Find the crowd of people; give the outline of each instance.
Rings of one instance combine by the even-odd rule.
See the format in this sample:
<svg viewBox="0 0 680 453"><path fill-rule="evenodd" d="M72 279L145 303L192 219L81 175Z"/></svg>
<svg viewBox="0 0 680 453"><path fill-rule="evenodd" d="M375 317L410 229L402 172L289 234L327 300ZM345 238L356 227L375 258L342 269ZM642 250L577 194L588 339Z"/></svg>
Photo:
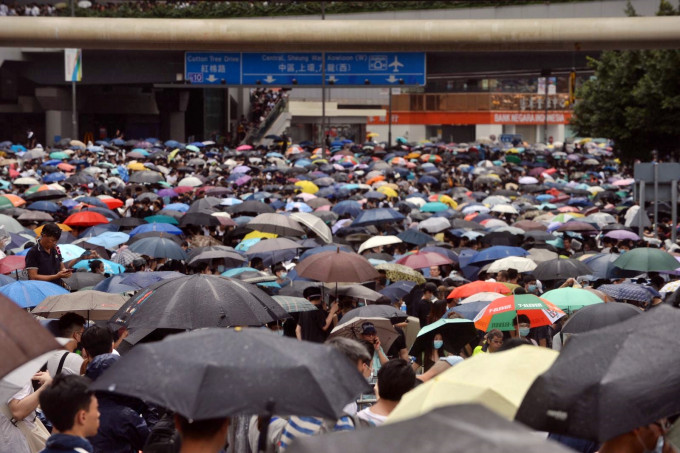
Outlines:
<svg viewBox="0 0 680 453"><path fill-rule="evenodd" d="M220 148L212 142L180 143L155 139L70 142L47 149L3 142L0 164L0 238L4 248L0 292L36 316L62 345L26 374L5 397L0 414L0 453L86 451L91 452L304 451L305 438L389 427L392 415L414 405L408 398L477 363L517 351L550 350L555 364L580 343L574 340L608 329L657 314L675 315L680 264L670 206L659 202L657 222L634 200L632 168L618 160L609 141L587 139L555 144L500 143L493 136L474 143L377 143L372 133L363 144L340 139L323 148L313 144ZM334 418L311 412L241 412L197 419L169 396L161 401L152 394L143 397L115 383L105 390L90 387L120 371L144 347L182 339L188 329L260 327L268 342L325 343L363 384L372 384L343 400ZM551 425L549 451L559 442L578 451L675 451L668 430L680 410L673 404L634 425L619 424L611 437L579 435L576 422ZM225 302L242 288L268 307L258 320L231 323ZM91 290L95 299L124 294L104 316L90 316L101 308L60 310L50 297L75 298ZM197 280L196 295L176 303L152 297L162 286ZM261 89L252 93L260 120L276 104L281 92ZM153 305L175 320L171 327L138 328ZM274 373L252 377L253 386L283 378ZM605 405L598 408L594 425L612 416ZM45 284L57 291L32 297L36 284ZM615 313L624 306L629 315L598 316L592 308ZM592 320L585 330L573 331L579 317ZM199 303L190 317L172 311ZM516 406L517 420L538 428ZM212 285L236 285L227 290L201 292ZM249 391L223 383L231 395ZM256 351L243 352L243 360L257 360ZM158 387L163 389L171 377L158 376ZM501 403L485 403L502 416ZM199 312L207 314L198 326L192 323ZM484 398L469 391L470 403ZM530 380L521 391L530 398ZM11 290L18 285L27 285L22 293ZM151 358L145 366L160 368Z"/></svg>

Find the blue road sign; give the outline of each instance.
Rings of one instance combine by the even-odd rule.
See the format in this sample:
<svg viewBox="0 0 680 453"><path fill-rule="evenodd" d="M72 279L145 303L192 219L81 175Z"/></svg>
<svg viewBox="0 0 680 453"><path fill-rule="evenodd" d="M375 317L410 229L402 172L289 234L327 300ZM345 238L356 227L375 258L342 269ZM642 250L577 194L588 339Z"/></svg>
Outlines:
<svg viewBox="0 0 680 453"><path fill-rule="evenodd" d="M199 84L262 85L279 86L283 85L322 86L322 53L232 53L186 52L185 78L192 83ZM326 77L326 85L355 86L371 85L375 86L426 85L426 54L421 52L342 52L325 53Z"/></svg>
<svg viewBox="0 0 680 453"><path fill-rule="evenodd" d="M185 79L193 84L222 84L237 85L241 84L241 53L209 52L185 52Z"/></svg>

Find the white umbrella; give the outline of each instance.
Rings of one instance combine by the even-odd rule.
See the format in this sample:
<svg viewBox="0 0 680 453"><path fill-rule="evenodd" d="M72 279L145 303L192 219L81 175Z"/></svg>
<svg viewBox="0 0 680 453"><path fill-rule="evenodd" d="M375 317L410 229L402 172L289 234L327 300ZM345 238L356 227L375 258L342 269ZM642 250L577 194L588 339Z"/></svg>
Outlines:
<svg viewBox="0 0 680 453"><path fill-rule="evenodd" d="M519 214L519 212L514 206L507 204L500 204L493 206L491 209L492 212L504 213L505 214Z"/></svg>
<svg viewBox="0 0 680 453"><path fill-rule="evenodd" d="M539 182L537 178L530 176L524 176L526 177L521 177L518 182L520 183L518 184L536 184Z"/></svg>
<svg viewBox="0 0 680 453"><path fill-rule="evenodd" d="M528 249L529 255L526 257L537 263L545 262L546 261L550 261L558 258L558 254L549 250L545 249L537 248Z"/></svg>
<svg viewBox="0 0 680 453"><path fill-rule="evenodd" d="M486 221L485 220L484 227L488 230L500 227L507 227L508 225L507 223L499 219L490 219Z"/></svg>
<svg viewBox="0 0 680 453"><path fill-rule="evenodd" d="M470 214L475 212L482 213L486 213L491 212L489 208L483 205L479 204L474 204L476 205L465 206L462 211L464 215Z"/></svg>
<svg viewBox="0 0 680 453"><path fill-rule="evenodd" d="M367 240L361 244L358 250L358 252L360 255L363 251L377 247L399 243L404 242L396 236L390 235L384 236L375 236Z"/></svg>
<svg viewBox="0 0 680 453"><path fill-rule="evenodd" d="M17 185L39 185L40 183L37 179L30 177L24 177L14 180L14 184Z"/></svg>
<svg viewBox="0 0 680 453"><path fill-rule="evenodd" d="M519 272L529 272L534 270L538 265L532 260L528 258L510 256L493 262L488 269L488 273L496 273L502 271L502 270L515 269Z"/></svg>
<svg viewBox="0 0 680 453"><path fill-rule="evenodd" d="M461 300L459 303L464 304L475 302L491 302L496 299L503 297L505 297L505 295L499 293L489 292L481 292Z"/></svg>
<svg viewBox="0 0 680 453"><path fill-rule="evenodd" d="M308 228L327 244L332 243L332 234L330 229L321 218L309 213L296 212L291 214L290 217Z"/></svg>
<svg viewBox="0 0 680 453"><path fill-rule="evenodd" d="M51 357L54 353L54 351L50 351L35 358L15 369L0 380L0 399L1 397L4 404L15 394L24 387L27 383L31 381L31 377L40 370L40 369Z"/></svg>
<svg viewBox="0 0 680 453"><path fill-rule="evenodd" d="M177 186L181 186L196 187L203 185L203 183L199 178L195 177L188 177L184 178L178 182Z"/></svg>
<svg viewBox="0 0 680 453"><path fill-rule="evenodd" d="M447 229L451 228L451 224L447 218L441 217L431 217L419 223L418 229L427 231L429 233L438 233Z"/></svg>
<svg viewBox="0 0 680 453"><path fill-rule="evenodd" d="M504 196L496 195L497 196L492 196L486 197L483 201L482 199L482 204L492 207L496 205L503 204L507 204L511 202L512 201L508 198Z"/></svg>

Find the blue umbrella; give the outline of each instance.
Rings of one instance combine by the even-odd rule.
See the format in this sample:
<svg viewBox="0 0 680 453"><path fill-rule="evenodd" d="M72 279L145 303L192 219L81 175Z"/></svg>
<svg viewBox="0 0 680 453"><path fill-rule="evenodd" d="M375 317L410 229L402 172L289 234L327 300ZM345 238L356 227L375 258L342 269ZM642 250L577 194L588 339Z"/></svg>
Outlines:
<svg viewBox="0 0 680 453"><path fill-rule="evenodd" d="M163 209L168 210L173 210L181 212L187 212L190 207L190 206L184 203L172 203L164 206Z"/></svg>
<svg viewBox="0 0 680 453"><path fill-rule="evenodd" d="M589 266L592 270L592 275L599 279L626 278L632 277L639 274L641 272L621 269L617 267L613 264L620 255L612 253L600 253L583 259L583 263Z"/></svg>
<svg viewBox="0 0 680 453"><path fill-rule="evenodd" d="M251 267L239 267L241 268L236 268L230 269L222 273L221 275L227 277L234 278L244 272L259 272L258 270Z"/></svg>
<svg viewBox="0 0 680 453"><path fill-rule="evenodd" d="M104 259L98 258L104 265L104 272L111 274L119 274L124 272L125 268L120 264ZM89 265L92 260L84 260L79 262L72 267L75 269L89 269Z"/></svg>
<svg viewBox="0 0 680 453"><path fill-rule="evenodd" d="M88 228L82 232L79 236L79 238L83 238L94 237L98 236L103 233L117 231L119 228L119 226L114 224L108 223L110 224L102 224L93 226Z"/></svg>
<svg viewBox="0 0 680 453"><path fill-rule="evenodd" d="M70 292L60 286L49 282L32 280L26 281L18 281L0 287L0 293L6 296L23 308L35 307L41 303L46 297L56 295L68 294Z"/></svg>
<svg viewBox="0 0 680 453"><path fill-rule="evenodd" d="M445 319L449 312L454 312L458 313L467 319L472 320L476 317L479 312L489 305L489 301L478 301L459 305L454 307L450 309L445 313L444 317Z"/></svg>
<svg viewBox="0 0 680 453"><path fill-rule="evenodd" d="M56 203L48 201L38 201L34 202L27 206L27 209L32 210L40 211L49 212L53 213L58 211L59 207Z"/></svg>
<svg viewBox="0 0 680 453"><path fill-rule="evenodd" d="M310 206L305 203L299 202L288 202L285 206L286 211L291 211L294 209L296 209L301 212L309 213L313 211L313 210Z"/></svg>
<svg viewBox="0 0 680 453"><path fill-rule="evenodd" d="M99 198L87 196L82 196L75 199L76 201L84 203L98 207L106 209L108 209L108 205L107 205L102 201Z"/></svg>
<svg viewBox="0 0 680 453"><path fill-rule="evenodd" d="M121 232L105 232L101 234L86 241L94 245L98 245L108 249L112 249L121 244L126 242L131 238L128 234Z"/></svg>
<svg viewBox="0 0 680 453"><path fill-rule="evenodd" d="M520 247L504 246L492 246L477 253L469 262L469 264L488 262L511 256L525 256L529 253L524 249Z"/></svg>
<svg viewBox="0 0 680 453"><path fill-rule="evenodd" d="M418 181L420 184L435 184L439 183L438 179L432 176L426 175L421 177L420 178Z"/></svg>
<svg viewBox="0 0 680 453"><path fill-rule="evenodd" d="M163 258L181 260L186 260L187 256L184 250L177 243L170 239L161 237L146 237L130 245L129 250L136 253L154 258Z"/></svg>
<svg viewBox="0 0 680 453"><path fill-rule="evenodd" d="M139 233L156 232L162 232L170 234L178 235L182 235L183 231L179 228L170 224L164 223L152 223L148 224L143 224L136 227L128 234L132 237Z"/></svg>
<svg viewBox="0 0 680 453"><path fill-rule="evenodd" d="M382 289L379 293L391 299L392 302L395 302L407 296L415 287L418 283L411 281L398 281Z"/></svg>
<svg viewBox="0 0 680 453"><path fill-rule="evenodd" d="M355 218L361 214L362 210L362 206L357 201L351 200L347 200L337 203L331 210L331 211L341 216L347 214Z"/></svg>
<svg viewBox="0 0 680 453"><path fill-rule="evenodd" d="M17 280L6 275L4 275L0 274L0 287L13 283L15 283Z"/></svg>
<svg viewBox="0 0 680 453"><path fill-rule="evenodd" d="M426 244L426 243L434 241L434 238L428 235L417 230L412 229L408 229L396 235L404 242L413 245L417 245L417 246Z"/></svg>
<svg viewBox="0 0 680 453"><path fill-rule="evenodd" d="M76 258L80 257L82 254L87 252L86 249L73 244L62 244L58 246L58 247L64 261L69 261Z"/></svg>
<svg viewBox="0 0 680 453"><path fill-rule="evenodd" d="M623 283L621 284L608 284L599 286L597 289L612 297L617 300L621 301L628 300L640 302L651 302L653 297L662 297L657 291L650 287L631 283Z"/></svg>
<svg viewBox="0 0 680 453"><path fill-rule="evenodd" d="M365 210L360 213L351 224L352 227L374 225L391 222L399 222L405 219L403 215L391 208L377 208L375 209Z"/></svg>
<svg viewBox="0 0 680 453"><path fill-rule="evenodd" d="M370 191L364 194L365 198L369 199L382 200L386 198L386 195L380 192L374 191Z"/></svg>
<svg viewBox="0 0 680 453"><path fill-rule="evenodd" d="M43 183L50 183L62 181L66 179L66 175L64 173L60 172L55 172L47 175L42 178Z"/></svg>
<svg viewBox="0 0 680 453"><path fill-rule="evenodd" d="M310 256L314 255L318 253L330 251L337 251L338 247L342 251L350 253L354 252L349 246L332 244L313 248L307 250L300 255L300 261L302 261L306 258Z"/></svg>
<svg viewBox="0 0 680 453"><path fill-rule="evenodd" d="M126 277L126 274L121 273L105 279L95 285L92 289L98 291L109 293L121 293L135 291L141 289L134 286L126 285L120 283L122 279Z"/></svg>

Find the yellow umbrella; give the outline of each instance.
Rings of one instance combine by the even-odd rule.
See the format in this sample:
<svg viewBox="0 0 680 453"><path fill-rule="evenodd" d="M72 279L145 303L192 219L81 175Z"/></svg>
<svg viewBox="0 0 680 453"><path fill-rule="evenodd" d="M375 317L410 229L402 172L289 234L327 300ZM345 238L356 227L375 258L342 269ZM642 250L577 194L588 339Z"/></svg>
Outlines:
<svg viewBox="0 0 680 453"><path fill-rule="evenodd" d="M61 223L57 223L57 225L62 231L66 231L68 232L72 231L72 228L67 225ZM42 231L44 227L44 225L42 225L37 228L33 231L36 233L36 236L40 236Z"/></svg>
<svg viewBox="0 0 680 453"><path fill-rule="evenodd" d="M458 205L457 205L456 201L451 198L450 196L446 195L441 195L437 200L449 206L453 209L456 209Z"/></svg>
<svg viewBox="0 0 680 453"><path fill-rule="evenodd" d="M180 151L178 147L171 152L169 154L167 158L167 162L171 162L176 156L179 152Z"/></svg>
<svg viewBox="0 0 680 453"><path fill-rule="evenodd" d="M479 403L509 420L513 420L517 410L529 388L536 378L550 367L558 356L557 352L547 348L525 345L503 352L479 354L458 364L424 384L405 394L397 406L388 418L386 423L392 423L416 417L438 407L456 404Z"/></svg>
<svg viewBox="0 0 680 453"><path fill-rule="evenodd" d="M277 234L258 231L256 230L251 232L244 236L243 240L249 239L260 238L266 239L271 238L277 238L278 236Z"/></svg>
<svg viewBox="0 0 680 453"><path fill-rule="evenodd" d="M319 187L317 185L310 181L299 181L294 184L299 187L300 187L301 191L301 192L305 193L314 194L319 191Z"/></svg>
<svg viewBox="0 0 680 453"><path fill-rule="evenodd" d="M396 198L398 197L398 193L393 189L392 188L387 186L388 185L382 185L376 190L381 193L382 193L387 196Z"/></svg>
<svg viewBox="0 0 680 453"><path fill-rule="evenodd" d="M128 169L138 171L143 171L147 170L147 166L146 168L142 163L137 162L133 162L129 164L128 165Z"/></svg>
<svg viewBox="0 0 680 453"><path fill-rule="evenodd" d="M377 137L380 135L377 133L373 132L369 132L366 136L369 138Z"/></svg>
<svg viewBox="0 0 680 453"><path fill-rule="evenodd" d="M412 152L405 156L405 159L417 159L420 157L421 153L419 152Z"/></svg>

